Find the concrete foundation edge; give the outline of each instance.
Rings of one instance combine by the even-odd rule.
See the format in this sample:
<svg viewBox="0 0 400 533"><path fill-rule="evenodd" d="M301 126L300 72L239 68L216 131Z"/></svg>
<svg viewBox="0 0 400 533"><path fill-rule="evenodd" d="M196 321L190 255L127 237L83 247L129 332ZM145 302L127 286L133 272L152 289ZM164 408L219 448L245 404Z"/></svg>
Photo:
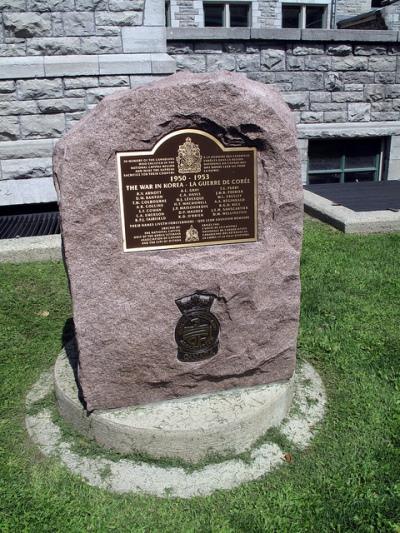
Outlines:
<svg viewBox="0 0 400 533"><path fill-rule="evenodd" d="M96 453L86 454L75 449L75 445L80 446L76 436L66 436L54 418L53 408L40 403L54 393L54 370L49 370L42 373L30 389L26 397L26 412L25 423L29 436L44 456L50 457L89 485L115 493L145 494L165 498L187 498L211 495L214 491L231 489L245 483L259 479L285 463L287 454L277 443L267 439L253 447L246 460L236 457L193 467L160 465L153 461L127 457L109 458L101 447ZM278 429L279 433L299 450L304 450L309 444L317 431L323 418L327 399L322 381L316 370L308 362L303 362L298 365L294 379L294 396L292 407Z"/></svg>
<svg viewBox="0 0 400 533"><path fill-rule="evenodd" d="M304 209L306 213L325 222L346 233L364 234L379 233L388 233L400 231L400 212L383 211L357 212L342 206L333 205L332 201L304 189Z"/></svg>
<svg viewBox="0 0 400 533"><path fill-rule="evenodd" d="M61 243L61 235L50 235L41 237L30 237L15 239L8 239L0 240L0 262L22 263L22 262L58 260L62 260Z"/></svg>

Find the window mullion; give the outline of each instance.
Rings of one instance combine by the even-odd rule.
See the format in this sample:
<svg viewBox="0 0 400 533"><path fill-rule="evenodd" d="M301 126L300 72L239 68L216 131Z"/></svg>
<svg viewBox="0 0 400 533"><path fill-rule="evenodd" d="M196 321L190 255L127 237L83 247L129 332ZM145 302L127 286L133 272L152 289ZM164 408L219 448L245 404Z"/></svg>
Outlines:
<svg viewBox="0 0 400 533"><path fill-rule="evenodd" d="M224 9L224 25L229 28L231 24L230 23L230 8L229 3L226 3Z"/></svg>
<svg viewBox="0 0 400 533"><path fill-rule="evenodd" d="M345 156L344 153L341 157L341 169L340 182L343 183L345 182Z"/></svg>
<svg viewBox="0 0 400 533"><path fill-rule="evenodd" d="M330 169L322 170L324 169L313 170L309 170L308 174L324 174L341 173L341 168L337 169Z"/></svg>
<svg viewBox="0 0 400 533"><path fill-rule="evenodd" d="M376 156L376 165L375 180L377 181L382 180L383 166L384 145L384 138L382 138L381 141L380 147L380 151Z"/></svg>

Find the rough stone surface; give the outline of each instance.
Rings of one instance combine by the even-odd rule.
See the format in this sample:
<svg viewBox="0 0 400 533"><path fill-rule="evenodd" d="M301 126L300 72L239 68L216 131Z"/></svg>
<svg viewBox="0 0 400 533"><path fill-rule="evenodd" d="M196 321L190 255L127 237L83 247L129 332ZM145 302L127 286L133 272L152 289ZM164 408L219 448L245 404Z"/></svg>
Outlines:
<svg viewBox="0 0 400 533"><path fill-rule="evenodd" d="M55 79L41 80L33 79L31 80L21 80L17 81L17 91L20 99L31 99L54 98L58 98L62 96L62 81L59 79Z"/></svg>
<svg viewBox="0 0 400 533"><path fill-rule="evenodd" d="M27 138L60 137L64 131L65 125L65 120L63 115L42 114L44 115L21 116L20 123L21 121L21 130L23 138Z"/></svg>
<svg viewBox="0 0 400 533"><path fill-rule="evenodd" d="M51 31L51 19L49 14L45 14L39 15L35 13L9 13L4 15L4 27L9 37L14 37L23 38L39 36L46 36Z"/></svg>
<svg viewBox="0 0 400 533"><path fill-rule="evenodd" d="M66 263L70 280L75 324L80 356L79 378L89 410L138 404L214 391L269 383L290 378L294 372L299 309L299 261L302 226L302 193L295 127L289 110L275 90L235 74L220 73L212 75L180 74L135 90L116 93L106 98L56 146L54 162L56 187L59 194ZM259 230L257 243L135 253L123 253L115 155L119 151L150 150L165 134L182 128L198 128L215 135L227 146L251 145L257 148ZM212 309L221 324L220 349L216 356L205 361L189 364L178 361L174 333L179 314L174 300L197 290L209 291L219 296Z"/></svg>
<svg viewBox="0 0 400 533"><path fill-rule="evenodd" d="M1 161L2 179L27 179L44 177L48 176L52 176L52 162L51 158L27 158L23 159L13 159Z"/></svg>

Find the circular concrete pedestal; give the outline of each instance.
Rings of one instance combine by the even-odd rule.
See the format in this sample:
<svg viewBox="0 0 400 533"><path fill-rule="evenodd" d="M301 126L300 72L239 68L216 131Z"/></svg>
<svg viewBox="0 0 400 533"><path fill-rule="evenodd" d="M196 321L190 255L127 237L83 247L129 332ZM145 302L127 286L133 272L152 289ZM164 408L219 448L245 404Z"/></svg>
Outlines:
<svg viewBox="0 0 400 533"><path fill-rule="evenodd" d="M88 415L78 398L78 391L73 371L64 350L60 354L55 365L55 389L60 413L76 430L105 447L122 453L139 452L156 458L165 457L182 459L189 462L197 462L210 455L238 454L247 450L270 428L279 425L287 414L293 398L293 378L289 381L166 401L145 405L108 410L100 410Z"/></svg>
<svg viewBox="0 0 400 533"><path fill-rule="evenodd" d="M54 371L45 371L33 385L27 394L26 401L27 414L25 420L27 430L32 440L43 454L57 460L70 471L79 476L91 486L118 493L128 493L149 494L160 497L176 497L187 498L210 495L216 490L229 489L262 477L286 461L288 448L281 448L275 441L267 439L250 449L246 462L239 457L226 458L218 462L212 461L202 466L194 466L188 470L184 465L178 466L161 465L151 460L123 457L109 457L104 449L88 455L74 448L78 441L76 437L66 436L58 424L50 400L54 390ZM289 449L301 450L306 448L316 432L324 414L326 399L323 383L315 369L306 362L299 364L294 379L294 393L292 407L278 429L279 434L286 439ZM68 405L66 396L61 403L67 412L81 413L75 419L75 427L88 434L93 432L92 423L88 423L87 416L80 407ZM57 380L63 371L72 376L68 367L60 358L57 364ZM75 391L71 397L74 405L76 401L75 383L70 380L71 391ZM64 394L58 386L58 395ZM41 404L46 399L46 405Z"/></svg>

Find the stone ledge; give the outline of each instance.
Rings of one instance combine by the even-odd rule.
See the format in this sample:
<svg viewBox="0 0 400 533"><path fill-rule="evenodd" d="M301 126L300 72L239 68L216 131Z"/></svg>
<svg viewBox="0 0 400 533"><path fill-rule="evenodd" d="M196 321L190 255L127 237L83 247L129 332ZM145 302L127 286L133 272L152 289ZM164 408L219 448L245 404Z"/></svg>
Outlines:
<svg viewBox="0 0 400 533"><path fill-rule="evenodd" d="M269 29L261 29L251 28L250 33L250 38L254 40L301 40L301 29L290 28L274 29L273 28Z"/></svg>
<svg viewBox="0 0 400 533"><path fill-rule="evenodd" d="M245 28L167 28L167 41L199 41L204 40L208 41L243 40L263 40L267 41L274 40L306 41L335 42L399 42L399 32L387 30L308 30L286 29L267 29Z"/></svg>
<svg viewBox="0 0 400 533"><path fill-rule="evenodd" d="M400 212L383 211L357 212L342 206L334 205L332 201L304 189L304 209L306 213L325 222L346 233L366 234L375 233L387 233L400 231Z"/></svg>
<svg viewBox="0 0 400 533"><path fill-rule="evenodd" d="M307 29L305 30L301 30L301 40L306 41L328 41L339 42L343 41L360 42L397 42L399 33L400 32L388 30L336 30L338 29L330 30Z"/></svg>
<svg viewBox="0 0 400 533"><path fill-rule="evenodd" d="M0 57L0 79L32 78L45 76L44 63L44 56L24 56L22 57Z"/></svg>
<svg viewBox="0 0 400 533"><path fill-rule="evenodd" d="M305 124L298 124L297 129L299 138L307 139L318 138L357 137L369 137L373 136L400 135L400 121L388 122L363 122L341 123L327 123Z"/></svg>
<svg viewBox="0 0 400 533"><path fill-rule="evenodd" d="M58 260L62 260L61 241L61 235L49 235L47 236L31 237L0 240L0 262L22 263L22 262Z"/></svg>
<svg viewBox="0 0 400 533"><path fill-rule="evenodd" d="M0 58L0 79L41 78L100 75L129 74L169 74L175 72L175 62L167 53L151 53L149 54L121 54L87 55L41 56L8 57Z"/></svg>
<svg viewBox="0 0 400 533"><path fill-rule="evenodd" d="M192 41L205 40L246 40L251 38L251 28L167 28L167 40L188 40Z"/></svg>

